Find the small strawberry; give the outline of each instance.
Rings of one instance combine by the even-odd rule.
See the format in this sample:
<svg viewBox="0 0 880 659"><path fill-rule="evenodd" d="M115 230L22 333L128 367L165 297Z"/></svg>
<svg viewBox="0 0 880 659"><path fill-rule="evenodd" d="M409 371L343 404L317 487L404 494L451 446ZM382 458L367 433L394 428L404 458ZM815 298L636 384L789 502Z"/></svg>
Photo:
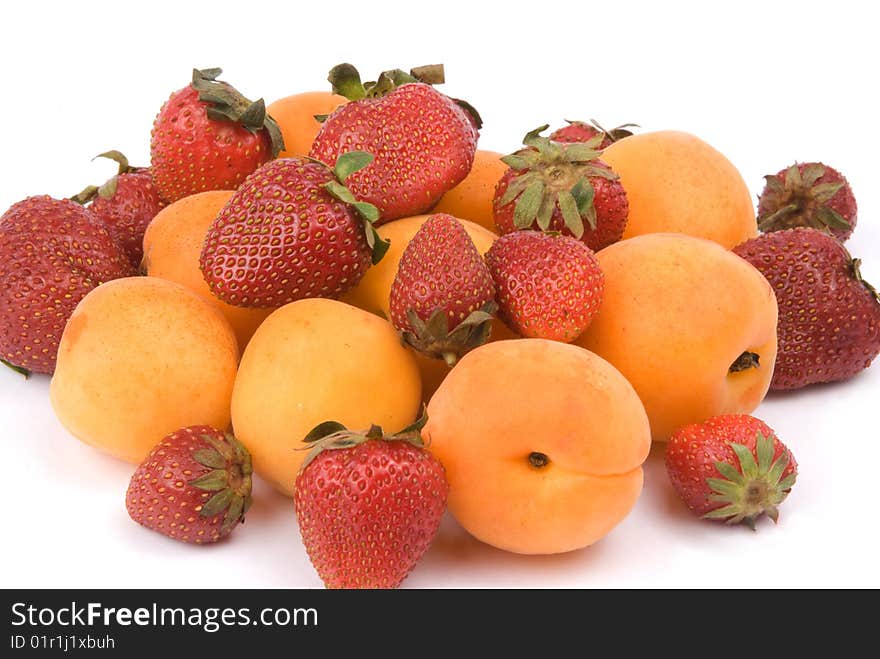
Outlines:
<svg viewBox="0 0 880 659"><path fill-rule="evenodd" d="M151 139L151 169L154 182L162 198L169 203L202 191L237 188L247 176L261 165L275 157L283 148L283 140L278 125L266 112L263 99L251 102L230 85L216 79L223 71L216 69L194 70L191 84L173 93L160 110L154 122Z"/></svg>
<svg viewBox="0 0 880 659"><path fill-rule="evenodd" d="M126 496L126 507L131 518L136 522L175 540L195 544L213 543L229 535L243 519L251 504L252 472L251 458L245 447L232 435L208 426L191 426L171 433L159 442L137 469L131 479Z"/></svg>
<svg viewBox="0 0 880 659"><path fill-rule="evenodd" d="M443 359L451 366L467 351L486 342L491 328L492 314L496 311L495 288L489 270L463 226L452 216L440 213L431 216L419 229L404 250L390 293L391 322L402 334L405 341L428 356Z"/></svg>
<svg viewBox="0 0 880 659"><path fill-rule="evenodd" d="M594 253L582 242L568 236L534 231L517 231L500 237L493 243L485 258L496 287L500 318L514 331L524 337L550 339L565 342L573 341L586 329L601 306L604 293L604 277Z"/></svg>
<svg viewBox="0 0 880 659"><path fill-rule="evenodd" d="M395 434L385 435L380 427L374 426L364 433L353 432L336 422L321 423L303 440L314 446L297 476L294 492L295 509L303 542L312 563L327 588L396 588L411 571L428 549L438 529L446 505L448 486L443 466L425 447L419 432L427 420L425 415L413 425Z"/></svg>
<svg viewBox="0 0 880 659"><path fill-rule="evenodd" d="M584 143L559 144L539 134L548 127L543 126L525 135L524 141L526 148L501 159L510 167L497 184L493 204L495 222L501 234L528 228L557 231L578 238L595 252L622 238L629 210L627 197L617 175L606 165L599 160L601 136L597 136Z"/></svg>
<svg viewBox="0 0 880 659"><path fill-rule="evenodd" d="M794 457L768 426L758 419L747 415L724 415L711 418L703 423L685 426L673 433L666 447L665 463L668 475L677 493L694 513L706 519L722 520L730 524L744 523L754 529L756 520L764 513L776 523L778 516L778 507L787 496L796 480L797 466Z"/></svg>
<svg viewBox="0 0 880 659"><path fill-rule="evenodd" d="M118 173L100 186L89 186L71 199L76 202L88 206L93 216L100 220L123 249L135 269L139 269L143 258L143 238L147 225L165 205L158 193L153 181L149 168L139 168L130 166L126 157L118 151L109 151L96 156L107 158L117 162L119 166Z"/></svg>
<svg viewBox="0 0 880 659"><path fill-rule="evenodd" d="M857 224L857 204L849 184L839 171L820 163L797 163L775 175L765 176L766 185L759 198L758 211L758 226L764 233L798 227L816 228L829 233L842 242L848 239Z"/></svg>
<svg viewBox="0 0 880 659"><path fill-rule="evenodd" d="M350 152L339 158L333 170L318 161L302 158L283 158L265 164L248 177L222 209L207 233L200 259L200 266L205 279L216 296L229 304L244 307L276 307L306 297L336 297L356 285L371 263L378 263L389 246L379 237L373 225L379 214L374 206L357 200L344 185L347 177L372 161L372 155L362 152Z"/></svg>
<svg viewBox="0 0 880 659"><path fill-rule="evenodd" d="M630 128L639 127L635 124L628 123L609 130L604 128L593 119L590 124L580 121L572 121L566 120L568 125L556 130L549 136L552 141L563 143L572 143L587 142L602 134L602 139L596 148L604 149L612 144L633 134Z"/></svg>
<svg viewBox="0 0 880 659"><path fill-rule="evenodd" d="M350 189L358 197L379 207L382 222L426 212L447 192L466 177L472 166L477 142L479 122L473 109L465 103L448 97L434 89L431 84L443 83L443 69L441 65L414 69L410 74L397 70L383 72L376 83L362 84L357 70L351 64L342 64L331 70L329 77L334 92L351 99L327 117L314 141L309 155L332 166L341 155L351 150L363 150L374 154L376 158L372 164L352 176L348 182Z"/></svg>
<svg viewBox="0 0 880 659"><path fill-rule="evenodd" d="M733 251L756 267L768 280L775 291L779 309L778 332L778 353L771 383L771 389L794 389L812 384L846 379L867 368L880 352L880 304L876 290L861 278L858 259L853 259L844 247L829 234L810 228L797 228L760 235L736 247Z"/></svg>
<svg viewBox="0 0 880 659"><path fill-rule="evenodd" d="M35 196L16 203L0 217L0 360L22 372L30 371L47 374L54 373L58 344L66 323L79 301L94 288L106 281L136 274L127 257L102 223L88 210L70 200L59 200L44 196Z"/></svg>

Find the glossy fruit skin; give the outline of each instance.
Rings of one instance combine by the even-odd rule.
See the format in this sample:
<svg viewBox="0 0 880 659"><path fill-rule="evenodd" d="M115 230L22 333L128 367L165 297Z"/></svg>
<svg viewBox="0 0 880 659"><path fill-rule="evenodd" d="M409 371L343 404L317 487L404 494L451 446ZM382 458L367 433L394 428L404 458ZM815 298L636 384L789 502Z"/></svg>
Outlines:
<svg viewBox="0 0 880 659"><path fill-rule="evenodd" d="M13 205L0 218L0 359L35 373L52 374L55 370L57 350L65 324L79 301L89 292L103 282L135 274L126 256L104 226L86 209L70 200L59 200L44 196L29 197Z"/></svg>
<svg viewBox="0 0 880 659"><path fill-rule="evenodd" d="M267 108L267 113L275 119L282 133L285 148L279 153L279 157L307 157L314 139L321 127L321 122L316 119L315 115L328 115L340 106L348 102L346 98L328 91L312 91L299 93L284 97L272 102Z"/></svg>
<svg viewBox="0 0 880 659"><path fill-rule="evenodd" d="M869 366L880 352L880 305L873 290L857 278L852 257L835 238L819 230L808 228L796 228L761 235L734 248L734 252L749 262L766 277L775 292L779 308L779 351L771 385L772 390L798 389L811 384L842 380L852 377Z"/></svg>
<svg viewBox="0 0 880 659"><path fill-rule="evenodd" d="M433 210L434 213L447 213L459 219L473 222L494 233L496 229L493 208L494 195L496 186L509 167L501 160L502 154L492 151L478 149L475 153L473 164L469 173L463 181L443 195Z"/></svg>
<svg viewBox="0 0 880 659"><path fill-rule="evenodd" d="M353 448L322 451L297 477L294 493L295 508L303 541L311 561L327 588L397 588L428 549L436 533L446 506L448 487L443 466L432 454L407 442L372 439Z"/></svg>
<svg viewBox="0 0 880 659"><path fill-rule="evenodd" d="M467 113L452 100L425 83L412 83L402 85L384 96L353 101L341 106L325 120L308 155L332 167L341 154L357 150L369 152L375 156L375 162L346 178L346 184L356 197L379 207L381 217L378 223L426 212L435 205L442 195L462 181L470 171L476 149L478 133Z"/></svg>
<svg viewBox="0 0 880 659"><path fill-rule="evenodd" d="M600 134L600 130L594 126L583 122L574 121L550 134L550 138L554 141L564 143L579 143L586 142ZM614 140L606 133L597 148L604 149L614 143Z"/></svg>

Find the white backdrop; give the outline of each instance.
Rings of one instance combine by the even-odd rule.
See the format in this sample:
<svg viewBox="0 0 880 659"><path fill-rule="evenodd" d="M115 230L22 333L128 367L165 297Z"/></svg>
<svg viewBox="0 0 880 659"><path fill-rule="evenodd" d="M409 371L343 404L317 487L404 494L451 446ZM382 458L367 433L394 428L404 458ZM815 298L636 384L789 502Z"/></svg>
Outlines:
<svg viewBox="0 0 880 659"><path fill-rule="evenodd" d="M216 0L206 3L154 2L4 3L0 31L2 150L0 154L0 211L29 194L67 196L114 173L112 162L89 162L95 153L121 148L135 164L148 163L151 121L170 92L186 84L192 67L223 66L225 78L250 97L272 100L295 92L326 88L326 71L337 62L352 61L366 75L388 68L445 62L448 94L469 99L484 117L480 147L510 152L527 130L546 122L559 126L565 118L595 118L610 126L634 120L646 130L673 128L694 132L724 152L739 168L756 195L764 176L797 160L822 160L846 173L858 199L860 224L847 247L863 260L865 278L880 285L880 187L876 183L879 147L875 74L880 52L865 2L611 3L542 1L539 13L523 4L449 1L422 11L417 3L365 2L241 4ZM779 527L762 522L757 532L718 526L690 517L667 483L659 450L647 461L645 490L633 513L603 541L585 550L555 557L519 557L479 544L447 518L433 548L405 584L410 587L505 586L540 587L879 586L873 472L880 459L875 409L880 389L880 365L846 383L769 397L757 412L793 449L801 469L798 484L783 508ZM128 521L123 498L132 467L97 453L68 436L53 417L43 376L26 381L0 368L0 428L3 432L5 506L0 554L0 587L321 586L300 543L291 502L258 483L254 509L228 542L209 548L187 547L147 531Z"/></svg>

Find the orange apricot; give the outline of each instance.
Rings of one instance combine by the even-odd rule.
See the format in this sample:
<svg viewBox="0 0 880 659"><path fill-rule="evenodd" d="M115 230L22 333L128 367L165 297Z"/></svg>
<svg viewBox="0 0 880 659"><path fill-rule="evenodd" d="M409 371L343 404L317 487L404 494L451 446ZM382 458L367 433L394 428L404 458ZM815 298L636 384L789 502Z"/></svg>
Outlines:
<svg viewBox="0 0 880 659"><path fill-rule="evenodd" d="M331 113L339 106L349 101L345 98L328 91L312 91L292 95L276 100L267 107L268 114L274 118L281 130L286 148L280 153L278 157L307 156L321 125L314 115L326 115Z"/></svg>
<svg viewBox="0 0 880 659"><path fill-rule="evenodd" d="M433 210L433 212L443 212L475 223L495 233L496 229L493 213L493 200L496 186L508 167L501 159L502 154L485 150L476 150L473 165L467 177L443 196Z"/></svg>

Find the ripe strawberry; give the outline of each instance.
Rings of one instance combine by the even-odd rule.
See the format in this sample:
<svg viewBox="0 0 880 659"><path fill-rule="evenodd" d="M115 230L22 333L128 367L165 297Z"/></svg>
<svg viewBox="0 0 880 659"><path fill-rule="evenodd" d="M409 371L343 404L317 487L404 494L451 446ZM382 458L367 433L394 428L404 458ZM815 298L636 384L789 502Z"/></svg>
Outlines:
<svg viewBox="0 0 880 659"><path fill-rule="evenodd" d="M733 251L756 267L769 281L775 291L779 308L778 335L778 353L771 385L771 389L795 389L815 383L836 381L848 378L868 367L880 351L880 304L876 290L861 278L858 259L853 259L844 247L830 235L816 229L796 228L762 235L735 247Z"/></svg>
<svg viewBox="0 0 880 659"><path fill-rule="evenodd" d="M467 351L486 342L491 328L492 314L496 311L494 283L487 267L463 226L452 216L440 213L433 215L421 226L403 252L390 294L391 322L402 334L405 341L428 356L443 359L451 366Z"/></svg>
<svg viewBox="0 0 880 659"><path fill-rule="evenodd" d="M384 72L375 83L362 84L357 70L351 64L342 64L331 70L329 78L334 91L352 100L327 117L313 143L310 156L332 166L341 155L351 150L364 150L377 156L372 164L351 177L348 184L354 195L379 207L382 222L426 212L447 192L466 177L472 166L477 142L479 122L476 114L469 115L470 106L435 91L431 84L443 82L443 66L415 68L410 75L398 70Z"/></svg>
<svg viewBox="0 0 880 659"><path fill-rule="evenodd" d="M724 415L711 418L703 423L685 426L674 433L667 444L665 462L668 475L677 493L692 511L706 519L723 520L729 524L744 523L754 529L756 520L765 513L776 523L778 516L778 506L787 496L796 480L797 466L793 455L768 426L758 419L747 415Z"/></svg>
<svg viewBox="0 0 880 659"><path fill-rule="evenodd" d="M126 157L118 151L110 151L97 156L111 159L119 164L118 173L100 186L89 186L71 200L88 206L93 216L104 223L108 231L124 250L134 268L139 269L143 258L143 238L147 225L165 205L153 183L150 168L139 168L130 166Z"/></svg>
<svg viewBox="0 0 880 659"><path fill-rule="evenodd" d="M603 138L597 136L585 143L559 144L539 134L548 127L543 126L527 134L523 140L526 148L501 159L510 166L496 186L493 204L495 222L502 235L519 229L536 228L556 231L579 238L595 252L621 239L625 227L629 209L626 194L616 174L598 159L600 152L596 149Z"/></svg>
<svg viewBox="0 0 880 659"><path fill-rule="evenodd" d="M428 418L424 416L413 425L395 434L385 435L380 427L374 426L364 433L351 432L335 421L319 424L303 441L315 445L297 476L294 492L295 508L304 545L312 563L327 588L396 588L411 571L428 549L437 531L446 505L448 487L443 466L425 447L419 432Z"/></svg>
<svg viewBox="0 0 880 659"><path fill-rule="evenodd" d="M764 232L776 231L798 227L809 227L828 232L842 242L848 239L854 230L857 220L857 204L851 188L843 175L836 170L820 163L797 163L775 175L765 176L766 185L759 198L758 211L758 226Z"/></svg>
<svg viewBox="0 0 880 659"><path fill-rule="evenodd" d="M275 307L306 297L335 297L356 285L371 263L378 263L389 245L380 239L373 225L379 214L373 205L358 201L343 184L347 176L372 162L372 155L362 152L351 152L338 159L334 171L318 161L301 158L283 158L263 165L246 179L220 212L206 235L200 260L200 266L205 279L216 296L229 304L244 307Z"/></svg>
<svg viewBox="0 0 880 659"><path fill-rule="evenodd" d="M151 139L151 169L154 182L162 198L169 203L202 191L237 188L247 176L259 166L277 156L284 146L279 127L266 112L263 98L252 103L230 85L216 79L223 71L216 69L194 70L191 84L173 93L160 110L154 122Z"/></svg>
<svg viewBox="0 0 880 659"><path fill-rule="evenodd" d="M517 231L503 236L496 240L486 254L486 261L496 287L499 315L512 330L524 337L550 339L565 342L573 341L586 329L601 306L604 293L604 277L594 253L582 242L568 236L534 231Z"/></svg>
<svg viewBox="0 0 880 659"><path fill-rule="evenodd" d="M0 217L0 360L22 372L30 371L47 374L54 373L58 344L67 320L80 300L91 290L105 281L135 274L126 256L104 226L86 209L70 200L59 200L44 196L35 196L16 203Z"/></svg>
<svg viewBox="0 0 880 659"><path fill-rule="evenodd" d="M638 126L635 124L627 123L607 131L593 119L590 124L580 121L572 121L566 120L568 125L551 133L550 139L556 142L565 143L572 143L587 142L600 135L602 139L598 144L597 149L605 149L613 143L633 134L629 128Z"/></svg>
<svg viewBox="0 0 880 659"><path fill-rule="evenodd" d="M131 518L136 522L175 540L195 544L213 543L229 535L238 523L242 522L251 504L252 472L251 458L245 447L232 435L204 425L187 427L171 433L159 442L137 469L131 479L126 496L126 507Z"/></svg>

